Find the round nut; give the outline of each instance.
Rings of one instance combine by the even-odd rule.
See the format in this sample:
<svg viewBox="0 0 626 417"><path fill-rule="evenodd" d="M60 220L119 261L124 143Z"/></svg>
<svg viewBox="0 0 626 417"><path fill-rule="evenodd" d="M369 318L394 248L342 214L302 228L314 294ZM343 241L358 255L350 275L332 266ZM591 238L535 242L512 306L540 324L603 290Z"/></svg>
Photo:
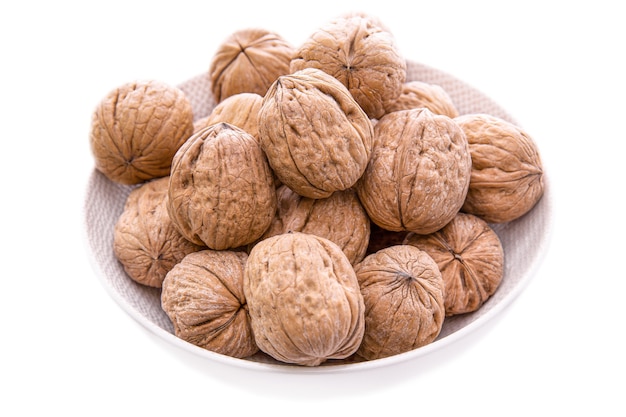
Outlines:
<svg viewBox="0 0 626 417"><path fill-rule="evenodd" d="M240 93L231 96L218 103L209 115L198 120L194 124L194 134L211 125L223 122L236 126L249 133L258 140L258 119L263 97L255 93Z"/></svg>
<svg viewBox="0 0 626 417"><path fill-rule="evenodd" d="M252 327L257 344L262 351L282 362L310 366L316 366L330 359L344 359L353 354L360 345L364 330L364 303L354 271L342 250L329 240L313 235L297 232L273 236L258 243L250 252L244 275L244 291L249 309Z"/></svg>
<svg viewBox="0 0 626 417"><path fill-rule="evenodd" d="M311 68L288 75L279 77L265 95L259 117L259 140L278 179L302 196L313 198L326 198L336 191L348 189L354 185L366 168L371 152L373 129L371 122L344 86L331 76L322 71Z"/></svg>
<svg viewBox="0 0 626 417"><path fill-rule="evenodd" d="M126 83L112 91L98 104L93 114L90 135L90 144L96 168L112 181L127 185L138 184L151 179L168 176L173 157L177 150L193 132L193 114L190 102L180 89L155 81Z"/></svg>
<svg viewBox="0 0 626 417"><path fill-rule="evenodd" d="M223 251L203 250L188 255L166 275L161 295L161 305L173 324L176 337L208 350L238 358L247 358L258 351L251 328L243 287L243 273L247 257L246 252L236 251Z"/></svg>
<svg viewBox="0 0 626 417"><path fill-rule="evenodd" d="M263 96L271 84L280 76L290 72L289 67L294 48L279 35L263 29L251 28L235 32L220 45L211 62L209 71L213 95L217 103L232 95L240 93L255 93Z"/></svg>
<svg viewBox="0 0 626 417"><path fill-rule="evenodd" d="M521 128L500 118L485 114L466 114L453 119L463 130L467 138L472 159L472 170L468 193L462 211L473 214L490 223L501 223L515 220L530 211L542 197L544 188L542 163L538 149L532 138Z"/></svg>
<svg viewBox="0 0 626 417"><path fill-rule="evenodd" d="M452 220L463 204L469 184L471 169L471 159L466 138L462 130L447 116L435 115L426 108L391 112L380 119L374 129L374 146L369 165L356 188L360 199L372 221L384 229L392 231L411 231L422 234L427 234L439 229Z"/></svg>
<svg viewBox="0 0 626 417"><path fill-rule="evenodd" d="M225 123L219 123L208 127L193 135L180 149L176 154L172 165L168 195L168 211L173 223L187 239L197 244L216 250L237 248L254 242L263 234L274 218L276 207L276 195L272 173L264 153L256 140L248 133L235 126Z"/></svg>
<svg viewBox="0 0 626 417"><path fill-rule="evenodd" d="M378 359L406 352L426 345L434 341L441 331L445 316L443 279L436 263L427 253L409 245L396 245L381 250L367 257L354 268L363 296L366 310L365 317L365 331L362 343L357 352L358 355L368 360Z"/></svg>
<svg viewBox="0 0 626 417"><path fill-rule="evenodd" d="M429 235L418 235L410 232L405 239L404 244L415 246L429 254L436 262L441 272L445 285L444 295L446 315L449 316L473 312L479 309L489 297L493 295L501 283L504 273L504 252L498 236L484 220L472 215L463 213L459 213L450 223L440 230Z"/></svg>
<svg viewBox="0 0 626 417"><path fill-rule="evenodd" d="M406 110L425 107L435 114L445 115L451 118L459 117L459 113L452 99L449 95L440 85L427 83L420 81L411 81L403 84L400 96L385 105L386 113L402 110Z"/></svg>

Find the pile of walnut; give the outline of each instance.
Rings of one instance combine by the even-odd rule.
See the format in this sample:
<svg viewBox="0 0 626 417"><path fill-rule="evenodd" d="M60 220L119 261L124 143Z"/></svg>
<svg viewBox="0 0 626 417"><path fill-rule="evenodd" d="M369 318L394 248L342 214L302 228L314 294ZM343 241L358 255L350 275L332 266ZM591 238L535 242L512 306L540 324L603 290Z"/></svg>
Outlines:
<svg viewBox="0 0 626 417"><path fill-rule="evenodd" d="M96 167L112 181L133 186L114 231L114 252L130 278L143 285L161 288L161 302L179 338L215 352L242 359L261 351L282 363L316 366L332 359L372 360L410 351L436 340L446 317L476 311L497 289L503 277L504 252L498 237L489 224L513 221L531 210L543 194L542 164L535 143L520 127L486 114L459 114L447 93L439 86L406 79L406 65L389 30L374 18L364 15L346 15L330 21L296 49L275 33L253 29L237 31L218 48L210 67L212 91L217 105L209 116L194 121L190 102L178 88L154 81L130 83L113 90L95 109L90 139Z"/></svg>

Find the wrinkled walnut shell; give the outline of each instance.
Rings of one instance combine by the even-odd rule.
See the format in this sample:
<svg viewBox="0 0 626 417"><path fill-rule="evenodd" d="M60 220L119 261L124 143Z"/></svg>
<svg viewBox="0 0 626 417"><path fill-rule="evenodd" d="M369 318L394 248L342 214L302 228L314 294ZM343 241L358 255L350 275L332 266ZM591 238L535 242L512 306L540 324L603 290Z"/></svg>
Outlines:
<svg viewBox="0 0 626 417"><path fill-rule="evenodd" d="M463 213L459 213L450 223L440 230L429 235L417 235L410 232L403 243L419 248L429 254L436 262L442 274L445 285L445 307L447 316L472 312L478 310L488 298L494 294L501 282L504 274L504 252L499 238L486 222L475 216Z"/></svg>
<svg viewBox="0 0 626 417"><path fill-rule="evenodd" d="M449 95L441 86L420 81L412 81L403 83L401 95L385 105L386 113L402 110L406 110L425 107L435 114L445 115L451 118L459 117L459 113L454 103Z"/></svg>
<svg viewBox="0 0 626 417"><path fill-rule="evenodd" d="M255 93L240 93L231 96L218 103L209 115L198 120L194 124L194 134L211 125L223 122L236 126L251 134L254 138L258 139L258 119L263 97Z"/></svg>
<svg viewBox="0 0 626 417"><path fill-rule="evenodd" d="M163 283L161 298L162 307L172 322L176 336L190 343L218 353L238 358L245 358L252 355L258 351L251 329L243 287L243 271L248 256L245 252L204 250L188 255L168 273Z"/></svg>

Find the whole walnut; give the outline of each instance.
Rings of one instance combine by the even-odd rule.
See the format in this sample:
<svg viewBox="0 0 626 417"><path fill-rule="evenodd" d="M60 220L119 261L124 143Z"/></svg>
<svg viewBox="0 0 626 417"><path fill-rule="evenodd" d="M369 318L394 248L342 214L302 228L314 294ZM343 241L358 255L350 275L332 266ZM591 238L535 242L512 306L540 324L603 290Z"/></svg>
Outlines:
<svg viewBox="0 0 626 417"><path fill-rule="evenodd" d="M324 71L339 80L350 92L370 118L379 119L385 112L384 103L394 99L400 95L402 86L406 79L406 61L399 52L393 35L376 20L364 15L346 15L333 20L316 31L297 49L290 65L291 72L309 68L316 68Z"/></svg>
<svg viewBox="0 0 626 417"><path fill-rule="evenodd" d="M542 197L544 188L542 163L538 149L534 141L524 130L512 123L497 117L485 114L466 114L453 119L463 130L467 138L472 159L472 169L469 189L462 210L480 217L490 223L501 223L514 220L529 212Z"/></svg>
<svg viewBox="0 0 626 417"><path fill-rule="evenodd" d="M173 157L178 149L193 132L193 114L190 102L180 89L157 81L152 80L126 83L111 91L97 106L93 114L90 135L90 144L96 168L112 181L127 185L138 184L151 179L168 176Z"/></svg>
<svg viewBox="0 0 626 417"><path fill-rule="evenodd" d="M211 125L223 122L236 126L251 134L256 139L258 139L258 119L263 97L255 93L241 93L230 96L217 104L209 115L198 120L194 124L194 133Z"/></svg>
<svg viewBox="0 0 626 417"><path fill-rule="evenodd" d="M439 229L453 219L465 201L471 173L471 159L466 138L462 130L451 118L443 115L435 115L429 109L421 108L390 113L379 120L374 129L374 145L371 159L365 172L356 187L360 199L372 221L384 229L392 231L410 231L422 234L428 234Z"/></svg>
<svg viewBox="0 0 626 417"><path fill-rule="evenodd" d="M365 317L365 331L362 343L356 354L368 360L382 358L406 352L426 345L434 341L441 331L445 317L444 296L444 283L437 264L427 253L409 245L396 245L381 250L368 256L354 268L363 296L366 310Z"/></svg>
<svg viewBox="0 0 626 417"><path fill-rule="evenodd" d="M452 221L443 228L429 235L418 235L410 232L405 239L404 244L415 246L427 253L435 260L441 272L445 285L444 295L446 315L449 316L473 312L479 309L489 297L493 295L501 283L504 273L504 252L499 237L484 220L470 214L459 213Z"/></svg>
<svg viewBox="0 0 626 417"><path fill-rule="evenodd" d="M243 275L247 257L246 252L229 250L217 251L207 249L189 254L166 275L161 294L161 305L173 324L176 337L211 351L238 358L247 358L258 351L251 328L243 286Z"/></svg>
<svg viewBox="0 0 626 417"><path fill-rule="evenodd" d="M459 113L451 97L440 85L427 83L420 81L410 81L403 84L401 95L386 104L386 113L402 110L425 107L435 114L445 115L451 118L459 117Z"/></svg>
<svg viewBox="0 0 626 417"><path fill-rule="evenodd" d="M273 177L263 150L253 136L237 127L226 123L219 123L208 127L193 135L180 149L176 154L172 165L168 195L168 211L173 223L187 239L197 244L216 250L237 248L251 243L258 239L270 225L274 217L277 203Z"/></svg>
<svg viewBox="0 0 626 417"><path fill-rule="evenodd" d="M167 210L166 203L169 177L163 177L143 183L129 193L122 213L115 224L113 248L116 257L130 278L143 285L160 288L167 272L188 254L203 248L185 239L171 223Z"/></svg>
<svg viewBox="0 0 626 417"><path fill-rule="evenodd" d="M305 233L295 232L273 236L258 243L250 252L244 275L244 289L256 342L260 349L280 362L309 366L316 366L330 359L344 359L355 353L361 342L364 331L364 304L354 270L344 253L337 245L327 239Z"/></svg>
<svg viewBox="0 0 626 417"><path fill-rule="evenodd" d="M259 117L259 140L278 179L302 196L313 198L326 198L336 191L344 190L353 186L363 173L369 161L372 143L373 128L370 120L343 85L331 76L320 70L309 68L279 78L270 88L264 98Z"/></svg>
<svg viewBox="0 0 626 417"><path fill-rule="evenodd" d="M290 73L289 67L294 49L287 41L277 34L261 28L251 28L233 32L219 47L212 59L209 70L212 92L217 103L232 95L240 93L255 93L263 96L278 76Z"/></svg>
<svg viewBox="0 0 626 417"><path fill-rule="evenodd" d="M322 199L312 199L301 196L283 184L277 190L278 207L276 217L261 239L289 232L300 232L312 234L328 239L339 246L353 265L362 260L368 246L370 231L370 221L355 192L351 189L335 192L329 197Z"/></svg>

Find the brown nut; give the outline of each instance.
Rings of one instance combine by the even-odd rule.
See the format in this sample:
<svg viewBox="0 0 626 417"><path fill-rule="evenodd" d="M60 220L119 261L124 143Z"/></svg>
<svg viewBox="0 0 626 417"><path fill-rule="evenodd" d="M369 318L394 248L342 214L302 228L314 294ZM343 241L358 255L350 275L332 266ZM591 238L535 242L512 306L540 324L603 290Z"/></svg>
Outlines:
<svg viewBox="0 0 626 417"><path fill-rule="evenodd" d="M113 249L115 255L130 278L143 285L160 288L167 272L188 254L202 249L202 247L194 244L183 237L172 224L167 211L166 204L169 177L164 177L146 182L133 189L128 196L122 213L118 219L114 228L114 238Z"/></svg>
<svg viewBox="0 0 626 417"><path fill-rule="evenodd" d="M361 342L364 330L364 309L363 300L353 268L340 248L329 240L313 235L297 232L273 236L258 243L250 252L244 275L244 290L250 314L252 327L257 344L262 351L282 362L310 366L316 366L330 359L344 359L353 354Z"/></svg>
<svg viewBox="0 0 626 417"><path fill-rule="evenodd" d="M459 213L450 223L440 230L429 235L408 234L404 243L418 248L429 254L436 262L442 274L445 285L444 295L446 315L449 316L477 311L488 298L494 294L501 282L504 274L504 252L499 238L486 222L475 216L463 213Z"/></svg>
<svg viewBox="0 0 626 417"><path fill-rule="evenodd" d="M436 263L427 253L409 245L396 245L381 250L366 257L355 269L363 296L366 310L365 317L365 331L362 343L357 352L358 355L368 360L378 359L406 352L426 345L434 341L441 331L445 316L443 279Z"/></svg>
<svg viewBox="0 0 626 417"><path fill-rule="evenodd" d="M385 112L384 103L394 99L400 95L402 86L406 79L406 62L399 52L392 34L375 20L363 15L341 16L314 32L296 52L290 66L291 72L309 68L316 68L324 71L339 80L350 92L370 118L380 118Z"/></svg>
<svg viewBox="0 0 626 417"><path fill-rule="evenodd" d="M246 358L259 351L252 332L243 289L243 273L247 257L246 252L236 251L223 251L203 250L187 256L166 275L161 295L161 305L173 324L176 336L190 343L218 353L238 358Z"/></svg>
<svg viewBox="0 0 626 417"><path fill-rule="evenodd" d="M196 133L204 128L217 123L224 122L238 127L251 134L256 139L258 139L258 119L263 97L255 93L240 93L231 96L218 103L209 115L198 120L194 124L194 133Z"/></svg>
<svg viewBox="0 0 626 417"><path fill-rule="evenodd" d="M312 234L328 239L339 246L353 265L362 260L368 245L370 230L370 220L353 190L338 191L323 199L312 199L301 196L284 185L277 189L278 207L276 217L261 239L289 232L300 232Z"/></svg>
<svg viewBox="0 0 626 417"><path fill-rule="evenodd" d="M514 220L529 212L542 197L544 188L542 161L538 149L532 138L520 127L497 117L485 114L466 114L453 119L463 130L467 138L472 159L472 171L468 193L462 211L473 214L490 223L501 223Z"/></svg>
<svg viewBox="0 0 626 417"><path fill-rule="evenodd" d="M263 29L251 28L235 32L220 45L211 62L209 71L213 94L217 103L232 95L240 93L255 93L263 96L271 84L280 76L290 72L289 67L294 50L292 46L279 35Z"/></svg>
<svg viewBox="0 0 626 417"><path fill-rule="evenodd" d="M168 211L173 223L187 239L197 244L216 250L237 248L253 242L263 234L274 218L276 207L276 194L271 170L259 144L250 134L232 125L225 123L220 123L208 127L193 135L180 149L175 156L172 166L168 196Z"/></svg>
<svg viewBox="0 0 626 417"><path fill-rule="evenodd" d="M366 168L371 152L373 130L371 122L344 86L331 76L320 70L310 68L285 76L279 77L265 95L259 117L259 140L278 179L302 196L313 198L326 198L336 191L344 190L353 186Z"/></svg>
<svg viewBox="0 0 626 417"><path fill-rule="evenodd" d="M155 81L128 83L123 85L110 92L98 105L93 115L90 136L90 144L96 168L113 181L126 185L136 184L152 179L169 175L172 159L178 149L193 132L193 116L191 103L180 89Z"/></svg>
<svg viewBox="0 0 626 417"><path fill-rule="evenodd" d="M463 204L468 189L471 169L471 159L465 134L448 116L435 115L426 108L393 112L384 116L374 127L375 140L371 159L366 171L356 187L360 199L372 221L383 228L392 231L411 231L422 234L427 234L439 229L452 220Z"/></svg>
<svg viewBox="0 0 626 417"><path fill-rule="evenodd" d="M445 115L451 118L459 117L459 113L451 97L440 85L427 83L420 81L412 81L403 83L401 95L385 105L386 113L402 110L425 107L435 114Z"/></svg>

